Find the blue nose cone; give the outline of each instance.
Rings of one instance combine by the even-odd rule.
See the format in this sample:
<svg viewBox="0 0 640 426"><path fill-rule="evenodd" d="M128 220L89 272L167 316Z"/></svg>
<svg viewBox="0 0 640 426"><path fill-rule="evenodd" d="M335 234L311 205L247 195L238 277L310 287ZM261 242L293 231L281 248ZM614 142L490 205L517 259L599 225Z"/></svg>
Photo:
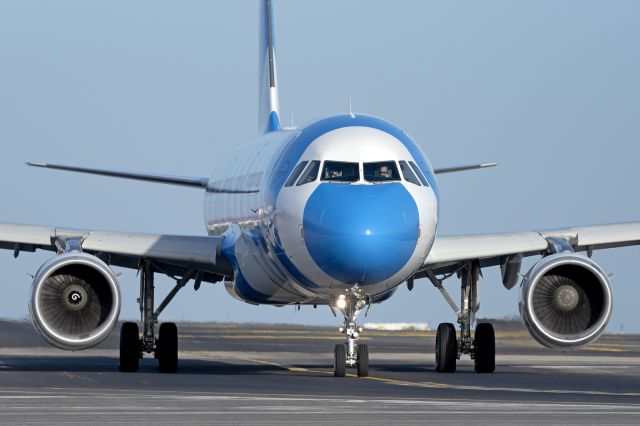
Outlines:
<svg viewBox="0 0 640 426"><path fill-rule="evenodd" d="M312 258L319 267L331 277L346 283L365 285L380 282L394 275L405 265L413 253L417 243L419 228L419 219L417 207L413 198L401 183L392 183L372 185L359 185L323 183L313 192L305 207L303 224L305 243Z"/></svg>

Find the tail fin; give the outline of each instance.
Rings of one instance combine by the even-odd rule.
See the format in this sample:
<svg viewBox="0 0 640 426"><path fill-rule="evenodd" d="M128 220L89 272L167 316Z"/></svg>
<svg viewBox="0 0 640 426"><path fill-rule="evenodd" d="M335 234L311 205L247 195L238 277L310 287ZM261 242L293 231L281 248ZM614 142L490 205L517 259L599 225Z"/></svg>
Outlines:
<svg viewBox="0 0 640 426"><path fill-rule="evenodd" d="M275 52L275 42L273 25L272 0L260 0L260 38L259 42L260 68L260 78L259 82L260 94L259 119L259 130L262 132L270 132L280 130L280 117Z"/></svg>

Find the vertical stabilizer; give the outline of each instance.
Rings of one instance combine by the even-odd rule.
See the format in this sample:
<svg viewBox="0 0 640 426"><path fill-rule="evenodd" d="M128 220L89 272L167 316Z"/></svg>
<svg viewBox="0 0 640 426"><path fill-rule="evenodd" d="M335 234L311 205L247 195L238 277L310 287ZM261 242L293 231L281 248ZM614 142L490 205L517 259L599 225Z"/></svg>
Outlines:
<svg viewBox="0 0 640 426"><path fill-rule="evenodd" d="M270 132L280 130L280 117L278 93L275 51L275 41L273 25L272 0L260 0L260 38L259 43L260 67L259 86L260 94L259 117L259 130L262 132Z"/></svg>

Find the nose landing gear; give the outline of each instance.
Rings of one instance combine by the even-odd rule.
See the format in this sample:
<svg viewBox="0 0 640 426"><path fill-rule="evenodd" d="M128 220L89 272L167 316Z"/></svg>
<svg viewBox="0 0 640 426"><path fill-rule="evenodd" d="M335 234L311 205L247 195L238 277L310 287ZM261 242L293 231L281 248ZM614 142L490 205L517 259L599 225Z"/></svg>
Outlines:
<svg viewBox="0 0 640 426"><path fill-rule="evenodd" d="M346 336L346 343L335 345L334 352L334 377L344 377L346 374L346 367L356 367L358 377L364 377L368 376L369 364L369 354L367 345L358 343L362 328L357 326L356 318L364 308L367 308L367 313L370 306L369 298L357 285L343 294L336 296L331 303L331 309L337 308L344 315L344 325L338 330Z"/></svg>

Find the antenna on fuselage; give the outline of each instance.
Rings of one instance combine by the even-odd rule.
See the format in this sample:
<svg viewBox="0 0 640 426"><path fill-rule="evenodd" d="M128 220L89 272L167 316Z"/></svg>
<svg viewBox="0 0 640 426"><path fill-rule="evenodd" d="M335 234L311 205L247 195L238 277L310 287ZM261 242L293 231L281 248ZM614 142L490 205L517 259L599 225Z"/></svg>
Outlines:
<svg viewBox="0 0 640 426"><path fill-rule="evenodd" d="M352 97L350 93L349 98L349 112L350 118L355 118L355 114L352 111Z"/></svg>

